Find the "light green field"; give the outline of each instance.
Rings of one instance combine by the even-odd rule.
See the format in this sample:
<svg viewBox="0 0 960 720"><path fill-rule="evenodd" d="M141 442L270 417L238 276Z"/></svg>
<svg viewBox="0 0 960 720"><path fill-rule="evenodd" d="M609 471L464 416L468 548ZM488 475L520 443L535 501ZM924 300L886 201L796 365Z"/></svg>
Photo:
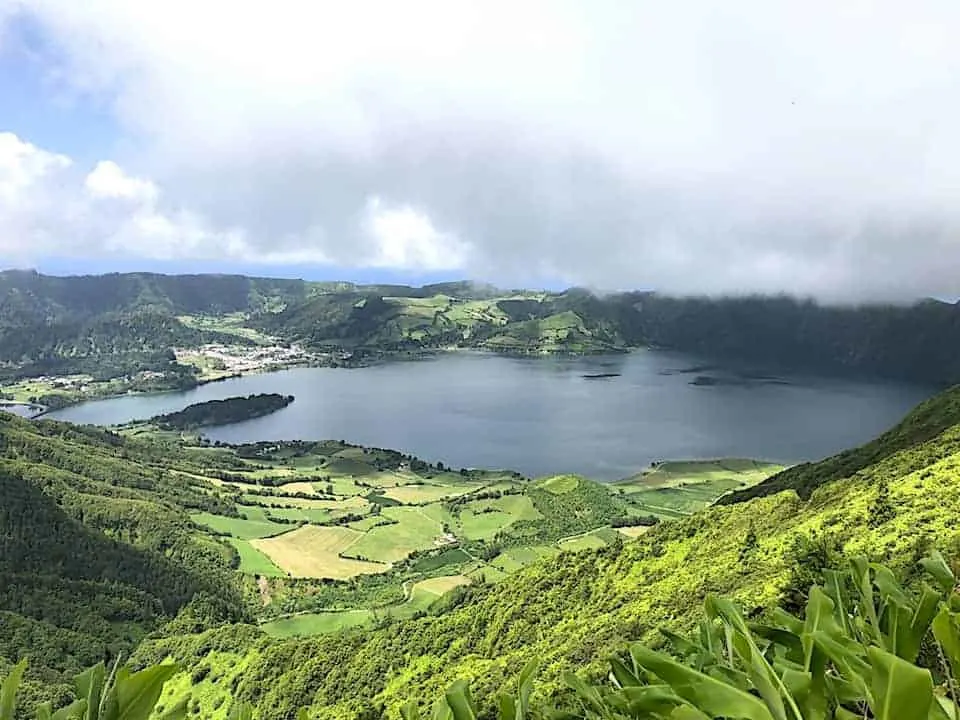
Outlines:
<svg viewBox="0 0 960 720"><path fill-rule="evenodd" d="M295 577L346 579L362 574L374 574L389 570L389 565L340 557L340 553L357 554L354 546L358 540L369 536L345 527L323 527L308 525L276 537L250 541L253 546L264 553L279 567Z"/></svg>
<svg viewBox="0 0 960 720"><path fill-rule="evenodd" d="M432 578L418 582L413 587L413 592L422 591L438 597L443 595L457 587L471 583L470 579L463 575L454 575L452 576L443 576Z"/></svg>
<svg viewBox="0 0 960 720"><path fill-rule="evenodd" d="M246 574L276 577L286 576L285 572L279 568L264 554L250 545L249 541L230 537L226 539L238 552L240 559L239 571Z"/></svg>
<svg viewBox="0 0 960 720"><path fill-rule="evenodd" d="M664 519L680 518L708 506L725 493L754 485L782 470L783 466L752 460L735 458L703 461L665 462L643 473L611 485L611 489L619 490L633 503L636 514L652 514Z"/></svg>
<svg viewBox="0 0 960 720"><path fill-rule="evenodd" d="M193 513L190 517L196 524L207 527L218 533L229 535L235 538L247 540L272 536L289 530L289 526L264 520L250 520L239 518L233 518L207 513Z"/></svg>
<svg viewBox="0 0 960 720"><path fill-rule="evenodd" d="M550 492L558 495L567 493L576 489L579 483L579 479L575 476L571 475L562 475L549 478L540 482L539 486Z"/></svg>
<svg viewBox="0 0 960 720"><path fill-rule="evenodd" d="M552 557L561 551L556 546L521 546L506 550L491 561L490 565L508 574L543 558Z"/></svg>
<svg viewBox="0 0 960 720"><path fill-rule="evenodd" d="M461 495L467 492L467 488L457 488L448 486L424 485L408 485L393 487L384 491L383 495L404 504L410 504L429 503Z"/></svg>
<svg viewBox="0 0 960 720"><path fill-rule="evenodd" d="M628 527L621 527L616 530L621 534L629 538L636 538L641 536L650 530L650 526L632 526Z"/></svg>
<svg viewBox="0 0 960 720"><path fill-rule="evenodd" d="M223 315L214 316L192 315L180 315L177 319L186 326L201 330L213 331L231 335L250 340L258 344L271 344L276 341L269 336L245 325L247 320L244 314L239 312Z"/></svg>
<svg viewBox="0 0 960 720"><path fill-rule="evenodd" d="M394 519L398 524L373 528L364 534L350 549L350 554L385 563L396 562L405 558L413 551L437 547L436 540L443 534L442 525L415 507L385 507L382 512L384 516Z"/></svg>
<svg viewBox="0 0 960 720"><path fill-rule="evenodd" d="M464 537L471 540L491 539L499 531L520 520L535 520L542 517L533 504L531 499L525 495L508 495L498 499L488 500L480 500L466 504L459 514L459 526Z"/></svg>
<svg viewBox="0 0 960 720"><path fill-rule="evenodd" d="M284 508L271 508L267 511L270 517L296 521L300 521L318 524L322 524L328 522L333 518L333 514L328 510L320 508L309 508L288 507Z"/></svg>
<svg viewBox="0 0 960 720"><path fill-rule="evenodd" d="M440 525L446 524L453 528L456 524L455 520L447 508L441 503L434 503L418 508L422 513Z"/></svg>
<svg viewBox="0 0 960 720"><path fill-rule="evenodd" d="M605 547L607 543L595 534L589 533L587 534L561 541L557 546L563 551L572 551L574 552Z"/></svg>
<svg viewBox="0 0 960 720"><path fill-rule="evenodd" d="M373 620L373 613L368 608L348 611L315 613L303 614L266 623L260 626L261 630L272 637L281 638L316 635L330 633L349 628L370 625Z"/></svg>
<svg viewBox="0 0 960 720"><path fill-rule="evenodd" d="M361 519L347 523L347 526L353 529L361 532L365 532L380 525L388 525L392 524L389 519L378 515L369 515Z"/></svg>

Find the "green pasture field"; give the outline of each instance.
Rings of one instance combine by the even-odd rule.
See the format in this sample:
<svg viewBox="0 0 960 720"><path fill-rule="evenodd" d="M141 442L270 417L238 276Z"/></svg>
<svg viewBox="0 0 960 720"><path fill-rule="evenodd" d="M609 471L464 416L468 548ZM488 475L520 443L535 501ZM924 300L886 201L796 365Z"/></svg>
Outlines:
<svg viewBox="0 0 960 720"><path fill-rule="evenodd" d="M264 520L251 520L240 518L235 518L203 512L190 515L192 521L198 525L207 527L218 533L245 540L268 537L282 533L289 530L289 526Z"/></svg>
<svg viewBox="0 0 960 720"><path fill-rule="evenodd" d="M372 624L374 615L372 611L368 609L301 614L276 620L261 625L260 629L272 637L281 638L326 634L354 627L360 627Z"/></svg>
<svg viewBox="0 0 960 720"><path fill-rule="evenodd" d="M246 540L231 537L225 539L237 550L240 560L239 571L244 574L274 577L285 577L286 573L275 565L268 557L254 547Z"/></svg>
<svg viewBox="0 0 960 720"><path fill-rule="evenodd" d="M329 578L343 580L362 574L380 573L389 570L389 565L377 562L363 561L341 557L341 553L357 554L355 546L360 540L368 537L369 533L364 534L350 528L304 525L297 529L272 538L252 540L251 544L270 558L273 563L295 577Z"/></svg>
<svg viewBox="0 0 960 720"><path fill-rule="evenodd" d="M416 507L397 507L384 507L381 514L397 521L397 524L375 527L367 531L350 549L350 554L376 561L386 563L396 562L405 558L413 551L429 549L438 546L434 543L443 533L442 525Z"/></svg>

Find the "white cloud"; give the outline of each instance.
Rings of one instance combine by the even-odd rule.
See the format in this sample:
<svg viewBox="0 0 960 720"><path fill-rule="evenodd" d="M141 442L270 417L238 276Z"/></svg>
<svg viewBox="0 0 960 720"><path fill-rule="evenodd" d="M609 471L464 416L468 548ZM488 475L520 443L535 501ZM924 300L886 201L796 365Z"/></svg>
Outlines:
<svg viewBox="0 0 960 720"><path fill-rule="evenodd" d="M148 180L128 176L114 161L100 161L92 171L85 177L85 187L88 193L94 198L120 198L145 203L155 202L158 192L155 184Z"/></svg>
<svg viewBox="0 0 960 720"><path fill-rule="evenodd" d="M223 246L258 258L449 269L497 280L545 272L601 287L654 287L675 291L784 290L836 298L957 295L960 282L960 141L955 130L960 120L960 51L949 31L960 24L960 6L947 0L772 3L759 0L657 2L653 0L444 0L236 3L208 0L130 3L123 0L16 0L15 5L42 28L45 44L40 49L56 88L107 103L127 134L124 163L147 186L104 173L100 192L127 192L110 200L142 203L138 221L116 225L118 244L135 245L143 232L172 254L217 256ZM380 218L371 218L370 203L384 197Z"/></svg>
<svg viewBox="0 0 960 720"><path fill-rule="evenodd" d="M459 269L465 266L469 249L464 243L437 230L427 216L408 206L387 207L378 196L368 200L365 229L373 238L376 244L375 254L366 262L369 266L432 271Z"/></svg>

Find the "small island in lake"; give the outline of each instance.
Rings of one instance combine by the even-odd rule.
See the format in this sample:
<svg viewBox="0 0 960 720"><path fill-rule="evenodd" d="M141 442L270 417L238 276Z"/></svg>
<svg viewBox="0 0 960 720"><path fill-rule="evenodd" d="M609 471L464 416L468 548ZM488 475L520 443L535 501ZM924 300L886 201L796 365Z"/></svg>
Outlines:
<svg viewBox="0 0 960 720"><path fill-rule="evenodd" d="M166 430L189 430L207 426L224 425L261 417L283 409L294 401L294 396L274 393L266 393L246 396L239 396L193 404L177 412L154 416L150 421L160 428Z"/></svg>

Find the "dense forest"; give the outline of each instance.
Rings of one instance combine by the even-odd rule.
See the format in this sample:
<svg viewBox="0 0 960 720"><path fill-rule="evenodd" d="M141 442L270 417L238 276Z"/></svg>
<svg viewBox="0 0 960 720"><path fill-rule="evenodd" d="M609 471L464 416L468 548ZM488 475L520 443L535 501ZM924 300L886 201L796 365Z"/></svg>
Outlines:
<svg viewBox="0 0 960 720"><path fill-rule="evenodd" d="M274 393L261 393L203 402L190 405L182 410L153 417L150 422L165 430L188 430L211 426L234 423L267 415L282 409L294 401L294 396Z"/></svg>

